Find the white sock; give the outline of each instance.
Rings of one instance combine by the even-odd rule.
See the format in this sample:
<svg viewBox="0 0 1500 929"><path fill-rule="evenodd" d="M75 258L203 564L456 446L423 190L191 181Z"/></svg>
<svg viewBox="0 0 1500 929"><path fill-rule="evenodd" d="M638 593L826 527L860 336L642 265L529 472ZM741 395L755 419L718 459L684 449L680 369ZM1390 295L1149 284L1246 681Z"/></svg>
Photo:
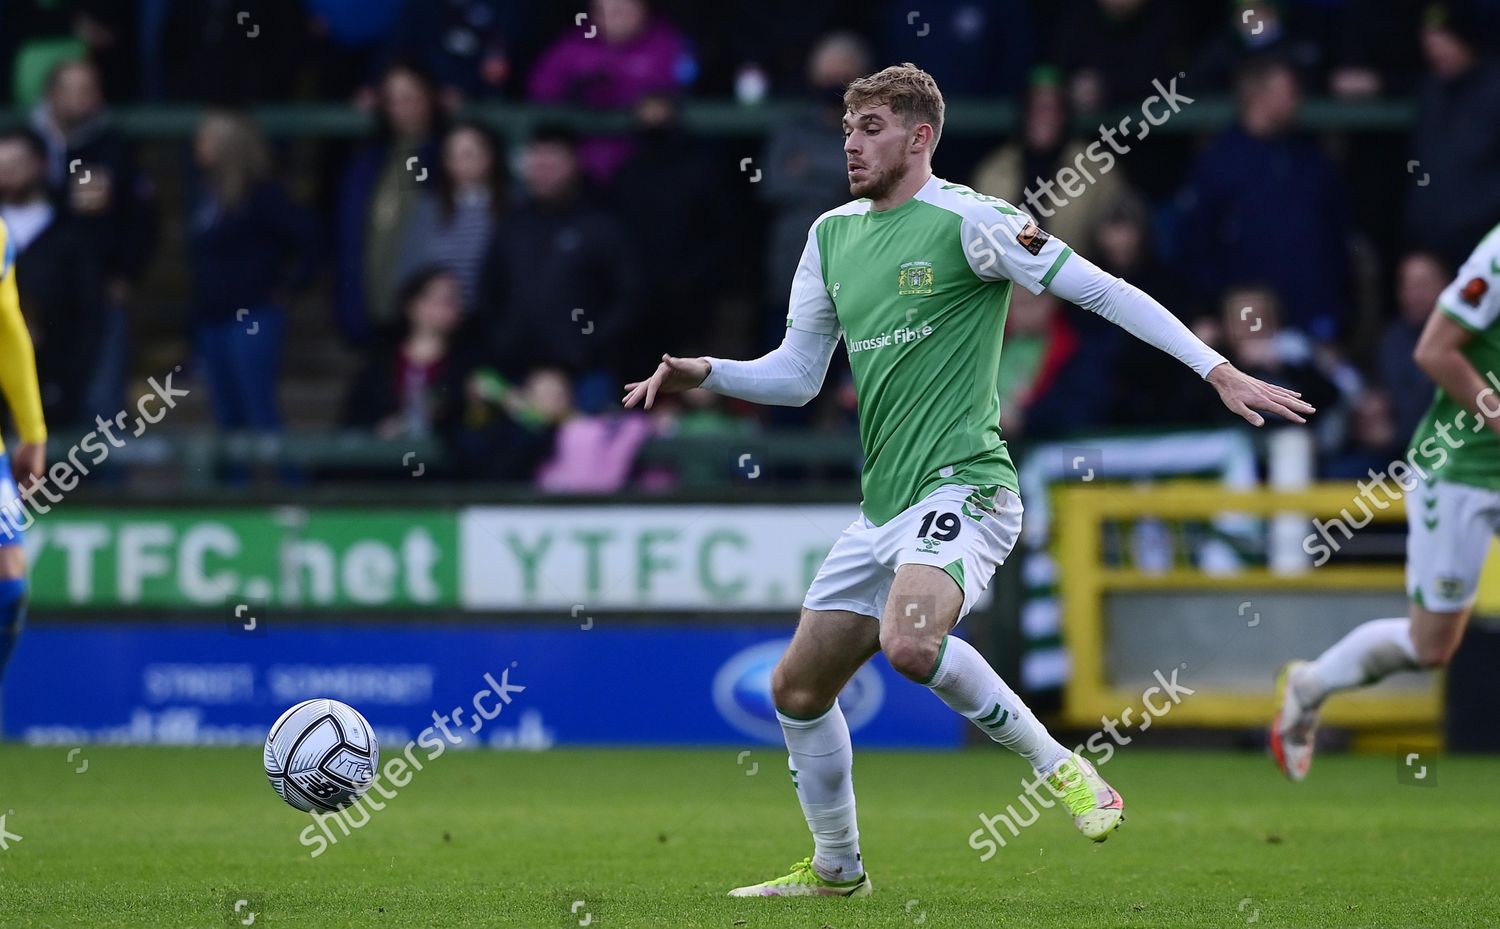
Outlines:
<svg viewBox="0 0 1500 929"><path fill-rule="evenodd" d="M1053 738L1017 696L974 648L964 640L952 635L946 637L932 676L926 683L949 707L969 719L993 740L1021 755L1040 773L1048 774L1072 753Z"/></svg>
<svg viewBox="0 0 1500 929"><path fill-rule="evenodd" d="M814 869L827 880L844 881L857 879L864 872L859 849L855 799L852 783L852 745L847 723L836 700L833 707L822 716L812 720L801 720L777 713L789 752L789 766L801 806L815 842Z"/></svg>
<svg viewBox="0 0 1500 929"><path fill-rule="evenodd" d="M1354 629L1320 655L1310 666L1310 673L1296 676L1293 682L1297 689L1297 696L1306 703L1317 705L1333 692L1372 684L1396 671L1419 669L1408 618L1387 618L1365 622Z"/></svg>

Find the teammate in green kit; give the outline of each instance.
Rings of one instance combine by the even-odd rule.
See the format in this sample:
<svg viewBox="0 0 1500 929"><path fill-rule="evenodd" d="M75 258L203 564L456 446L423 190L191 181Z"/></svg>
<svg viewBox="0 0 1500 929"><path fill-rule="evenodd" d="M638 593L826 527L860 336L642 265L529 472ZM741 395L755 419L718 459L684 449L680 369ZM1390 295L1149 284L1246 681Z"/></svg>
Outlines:
<svg viewBox="0 0 1500 929"><path fill-rule="evenodd" d="M1077 828L1092 840L1103 841L1123 820L1123 801L1087 761L1059 744L972 646L949 632L972 607L1016 542L1022 520L1016 473L1001 435L997 386L1003 330L1013 284L1055 294L1109 319L1194 368L1236 413L1261 426L1263 410L1296 422L1313 410L1294 393L1239 373L1150 297L1085 260L1010 204L932 176L931 159L943 128L944 101L932 77L909 63L854 81L845 92L844 143L852 201L815 221L792 283L786 335L779 348L754 362L666 356L648 380L626 385L625 406L651 405L656 395L698 387L759 403L801 406L818 393L840 334L846 342L856 390L864 455L862 514L839 538L810 586L794 639L772 675L772 693L788 747L793 779L816 849L784 877L731 891L736 896L867 895L872 889L859 852L849 731L836 696L860 666L880 650L898 672L925 685L994 740L1023 756L1072 813Z"/></svg>
<svg viewBox="0 0 1500 929"><path fill-rule="evenodd" d="M1326 698L1337 691L1370 685L1397 671L1444 667L1457 650L1468 620L1491 538L1500 532L1500 310L1500 226L1485 237L1441 295L1420 336L1414 359L1438 386L1434 400L1410 442L1399 484L1406 497L1408 616L1365 621L1311 662L1294 661L1284 666L1277 680L1278 710L1270 732L1271 755L1288 779L1301 782L1310 768L1320 707ZM1337 540L1325 529L1322 540L1303 547L1326 562ZM1394 466L1387 475L1370 474L1382 486L1399 476Z"/></svg>

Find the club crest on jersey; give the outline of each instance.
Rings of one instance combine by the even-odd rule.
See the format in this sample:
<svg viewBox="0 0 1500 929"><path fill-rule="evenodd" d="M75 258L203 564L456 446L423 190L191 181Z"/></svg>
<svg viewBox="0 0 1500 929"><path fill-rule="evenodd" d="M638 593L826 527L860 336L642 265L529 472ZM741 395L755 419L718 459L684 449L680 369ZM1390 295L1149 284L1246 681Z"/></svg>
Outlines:
<svg viewBox="0 0 1500 929"><path fill-rule="evenodd" d="M1016 237L1017 242L1031 254L1037 256L1050 238L1049 234L1042 230L1034 220L1029 220Z"/></svg>
<svg viewBox="0 0 1500 929"><path fill-rule="evenodd" d="M901 264L898 275L898 295L920 295L933 293L934 271L931 261L911 261Z"/></svg>
<svg viewBox="0 0 1500 929"><path fill-rule="evenodd" d="M1462 597L1464 593L1465 584L1462 579L1455 577L1437 577L1436 582L1436 587L1439 596L1447 600L1456 600Z"/></svg>
<svg viewBox="0 0 1500 929"><path fill-rule="evenodd" d="M1489 289L1488 281L1483 277L1475 277L1466 284L1460 291L1460 296L1463 301L1471 306L1478 307Z"/></svg>

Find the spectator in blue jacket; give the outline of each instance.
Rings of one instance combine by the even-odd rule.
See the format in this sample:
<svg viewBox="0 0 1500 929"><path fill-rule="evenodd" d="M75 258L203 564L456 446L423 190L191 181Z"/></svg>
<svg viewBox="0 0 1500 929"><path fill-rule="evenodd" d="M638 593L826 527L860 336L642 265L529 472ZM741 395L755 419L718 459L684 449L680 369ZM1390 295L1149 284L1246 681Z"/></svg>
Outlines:
<svg viewBox="0 0 1500 929"><path fill-rule="evenodd" d="M1317 341L1333 341L1342 331L1350 313L1349 244L1352 233L1344 187L1333 164L1311 139L1295 130L1301 98L1294 68L1276 58L1255 59L1243 68L1237 82L1238 124L1219 135L1197 159L1179 201L1182 212L1185 268L1201 299L1215 303L1232 281L1261 280L1274 290L1287 324L1308 333Z"/></svg>
<svg viewBox="0 0 1500 929"><path fill-rule="evenodd" d="M222 429L270 432L280 428L276 394L286 323L286 301L291 294L310 283L318 265L317 232L310 214L296 203L269 177L270 155L259 128L246 116L215 110L201 119L194 138L194 160L202 175L187 225L193 338L199 378L206 383L215 420Z"/></svg>

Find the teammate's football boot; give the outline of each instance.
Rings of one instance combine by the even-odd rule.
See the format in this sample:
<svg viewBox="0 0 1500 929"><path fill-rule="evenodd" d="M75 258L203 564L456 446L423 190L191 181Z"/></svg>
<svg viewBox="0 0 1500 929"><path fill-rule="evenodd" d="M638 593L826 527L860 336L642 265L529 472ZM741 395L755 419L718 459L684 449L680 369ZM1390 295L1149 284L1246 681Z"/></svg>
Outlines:
<svg viewBox="0 0 1500 929"><path fill-rule="evenodd" d="M785 876L757 884L734 889L729 892L729 896L740 897L783 896L827 896L860 897L869 896L872 892L872 885L867 873L854 880L842 882L829 881L816 874L810 858L806 858L792 866L791 872Z"/></svg>
<svg viewBox="0 0 1500 929"><path fill-rule="evenodd" d="M1276 685L1277 712L1270 729L1269 746L1272 757L1285 776L1294 782L1300 782L1306 777L1314 752L1319 713L1318 707L1304 703L1293 685L1293 678L1305 673L1310 663L1302 661L1292 661L1284 665L1278 675Z"/></svg>
<svg viewBox="0 0 1500 929"><path fill-rule="evenodd" d="M1102 842L1124 822L1123 799L1097 772L1090 762L1077 754L1073 754L1059 765L1047 778L1048 785L1061 799L1073 816L1076 828L1086 837L1096 842Z"/></svg>

